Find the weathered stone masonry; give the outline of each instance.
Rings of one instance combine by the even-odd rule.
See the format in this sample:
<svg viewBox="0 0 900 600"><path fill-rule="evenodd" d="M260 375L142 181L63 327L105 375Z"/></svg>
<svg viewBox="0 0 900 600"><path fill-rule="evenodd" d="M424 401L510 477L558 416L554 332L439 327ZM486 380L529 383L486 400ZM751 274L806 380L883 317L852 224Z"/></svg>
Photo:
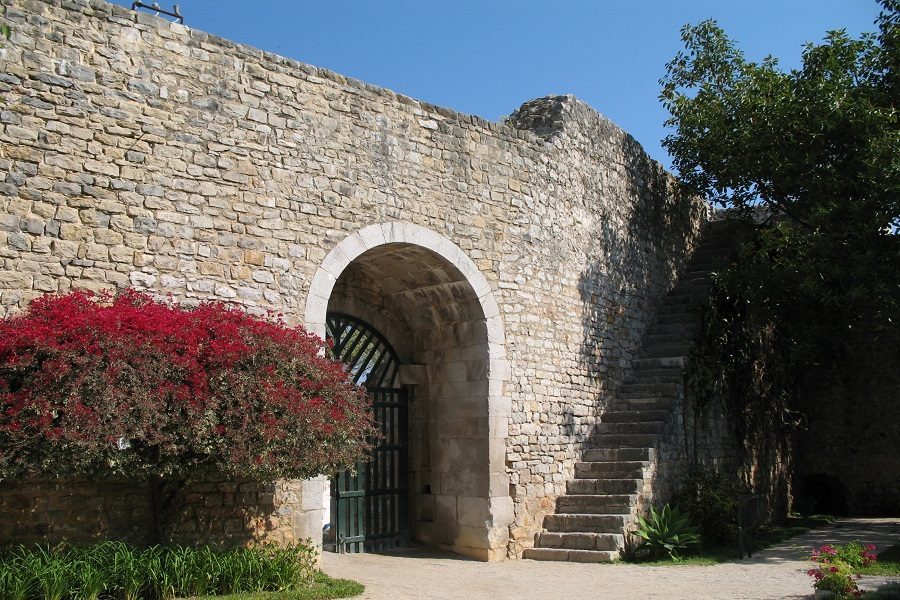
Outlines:
<svg viewBox="0 0 900 600"><path fill-rule="evenodd" d="M525 103L506 126L436 107L358 81L96 0L3 0L3 19L14 31L0 53L0 314L11 314L42 293L129 286L172 295L183 304L213 298L236 303L256 312L275 310L296 324L330 309L354 310L384 330L418 374L413 412L414 522L419 539L487 560L520 555L553 508L595 423L617 388L662 295L670 288L705 215L702 202L677 195L669 176L626 133L571 96L547 98ZM268 529L286 539L317 535L322 513L315 481L284 495L280 518L267 524L244 517L244 529ZM205 496L231 493L210 486ZM244 513L239 506L228 509L238 520ZM222 511L229 504L208 500Z"/></svg>

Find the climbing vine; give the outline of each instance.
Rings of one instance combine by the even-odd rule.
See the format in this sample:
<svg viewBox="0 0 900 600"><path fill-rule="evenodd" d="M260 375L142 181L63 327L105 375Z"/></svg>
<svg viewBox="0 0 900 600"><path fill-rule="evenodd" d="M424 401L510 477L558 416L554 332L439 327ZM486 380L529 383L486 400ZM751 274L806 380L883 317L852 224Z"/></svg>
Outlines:
<svg viewBox="0 0 900 600"><path fill-rule="evenodd" d="M804 382L804 370L823 356L803 343L803 327L796 327L796 307L787 301L786 286L771 269L773 238L781 245L783 232L777 227L754 228L746 225L736 229L745 241L734 255L730 264L713 275L714 286L696 343L685 372L686 390L693 415L693 436L700 435L702 421L713 409L722 410L729 424L737 453L738 476L733 483L745 489L760 492L777 492L772 498L782 502L792 466L795 434L802 430L805 422L798 402ZM695 469L702 466L695 436L691 458Z"/></svg>

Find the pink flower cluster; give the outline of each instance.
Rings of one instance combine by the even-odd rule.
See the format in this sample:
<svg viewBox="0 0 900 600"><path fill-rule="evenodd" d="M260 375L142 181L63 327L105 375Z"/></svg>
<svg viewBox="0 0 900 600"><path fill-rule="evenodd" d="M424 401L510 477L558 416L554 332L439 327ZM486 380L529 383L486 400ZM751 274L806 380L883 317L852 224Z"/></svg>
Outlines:
<svg viewBox="0 0 900 600"><path fill-rule="evenodd" d="M350 382L342 365L321 355L322 342L299 327L289 327L276 320L259 319L233 307L214 302L187 309L127 289L114 296L76 292L63 296L46 296L33 301L26 313L0 321L0 477L107 473L132 475L142 471L165 474L205 467L233 475L259 478L306 477L353 465L368 446L368 438L373 434L369 399Z"/></svg>
<svg viewBox="0 0 900 600"><path fill-rule="evenodd" d="M809 569L806 574L815 579L814 586L818 589L828 590L836 593L843 598L860 598L862 594L855 581L861 578L859 572L855 573L859 568L869 566L877 560L875 552L876 548L873 544L862 545L858 543L851 543L844 546L823 545L812 553L811 560L820 564L816 567Z"/></svg>

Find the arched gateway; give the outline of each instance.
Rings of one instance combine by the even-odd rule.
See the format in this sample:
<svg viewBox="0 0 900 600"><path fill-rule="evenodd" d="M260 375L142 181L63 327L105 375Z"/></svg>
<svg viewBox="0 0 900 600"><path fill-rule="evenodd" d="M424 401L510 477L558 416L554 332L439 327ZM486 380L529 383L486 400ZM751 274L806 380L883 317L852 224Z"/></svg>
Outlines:
<svg viewBox="0 0 900 600"><path fill-rule="evenodd" d="M505 558L513 510L505 461L510 402L502 387L509 374L502 321L489 284L474 264L459 247L437 233L411 223L395 222L366 227L348 236L329 252L314 276L306 306L306 327L317 335L345 335L355 328L374 338L376 333L398 363L396 386L408 399L408 414L398 426L408 426L408 459L390 489L402 495L392 500L380 499L366 510L390 516L391 524L385 530L385 519L362 515L350 526L349 499L331 522L343 523L344 531L335 531L335 537L354 535L359 543L368 535L374 548L380 535L402 540L407 522L410 538L482 559ZM402 467L391 460L379 465L377 455L371 473L386 474ZM347 487L360 484L344 478L332 493L335 509ZM344 549L361 549L362 542ZM399 409L390 418L401 418Z"/></svg>

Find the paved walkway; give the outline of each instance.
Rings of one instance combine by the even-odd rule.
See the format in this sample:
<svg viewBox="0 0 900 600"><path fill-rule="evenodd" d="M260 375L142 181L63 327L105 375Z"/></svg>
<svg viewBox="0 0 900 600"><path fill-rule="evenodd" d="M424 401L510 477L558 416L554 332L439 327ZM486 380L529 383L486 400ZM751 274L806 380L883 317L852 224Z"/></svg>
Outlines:
<svg viewBox="0 0 900 600"><path fill-rule="evenodd" d="M858 541L875 544L881 549L900 542L900 519L846 519L833 526L813 531L761 552L749 559L711 566L648 567L626 564L579 564L524 560L490 563L472 561L449 554L422 550L401 554L324 554L323 569L331 576L357 580L367 587L360 600L474 600L480 599L557 600L608 599L612 600L677 599L765 600L813 598L811 580L805 573L812 564L807 560L812 547L827 543ZM865 587L883 583L864 579Z"/></svg>

